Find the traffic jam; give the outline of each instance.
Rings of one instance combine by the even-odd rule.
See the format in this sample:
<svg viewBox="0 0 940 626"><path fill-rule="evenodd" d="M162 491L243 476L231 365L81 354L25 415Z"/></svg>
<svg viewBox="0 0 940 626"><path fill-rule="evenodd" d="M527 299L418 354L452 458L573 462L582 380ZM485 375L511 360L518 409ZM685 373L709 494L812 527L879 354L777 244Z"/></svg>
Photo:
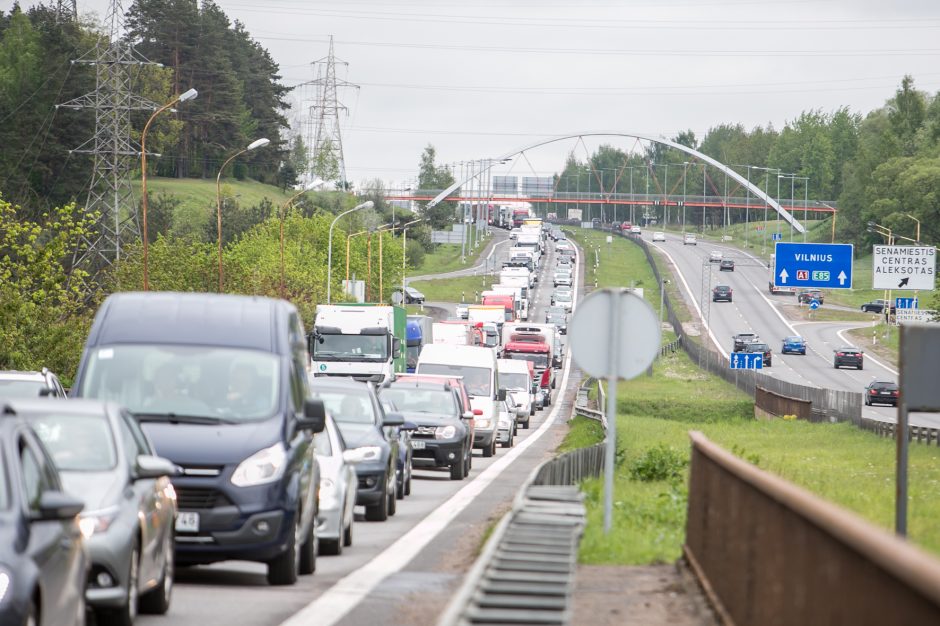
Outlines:
<svg viewBox="0 0 940 626"><path fill-rule="evenodd" d="M577 251L558 228L520 212L504 222L511 235L503 262L477 300L442 318L409 313L404 306L353 302L318 305L312 325L306 328L295 306L285 300L233 295L159 292L115 293L100 304L68 393L53 372L0 372L0 405L6 418L0 421L0 512L3 552L0 562L0 616L1 624L133 624L140 614L162 615L169 612L179 569L237 560L263 564L267 585L289 587L316 570L318 558L355 550L354 538L394 516L428 480L464 481L471 477L475 461L513 447L523 431L534 427L559 395L567 326L577 286Z"/></svg>

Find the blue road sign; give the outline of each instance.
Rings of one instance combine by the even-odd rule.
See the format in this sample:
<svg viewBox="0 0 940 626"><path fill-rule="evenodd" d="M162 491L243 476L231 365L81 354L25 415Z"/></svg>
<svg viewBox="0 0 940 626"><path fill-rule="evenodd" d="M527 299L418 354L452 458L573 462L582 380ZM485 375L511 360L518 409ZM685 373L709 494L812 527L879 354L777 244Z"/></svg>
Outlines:
<svg viewBox="0 0 940 626"><path fill-rule="evenodd" d="M762 369L763 355L759 353L753 353L735 352L730 354L730 369Z"/></svg>
<svg viewBox="0 0 940 626"><path fill-rule="evenodd" d="M818 300L817 299L813 299L810 303L809 307L812 311L818 309L820 305Z"/></svg>
<svg viewBox="0 0 940 626"><path fill-rule="evenodd" d="M783 237L783 233L772 233L772 240L775 241L782 241Z"/></svg>
<svg viewBox="0 0 940 626"><path fill-rule="evenodd" d="M919 305L918 298L906 297L897 297L896 300L896 309L918 309Z"/></svg>
<svg viewBox="0 0 940 626"><path fill-rule="evenodd" d="M831 244L778 242L775 247L774 285L778 287L845 289L852 288L853 244Z"/></svg>

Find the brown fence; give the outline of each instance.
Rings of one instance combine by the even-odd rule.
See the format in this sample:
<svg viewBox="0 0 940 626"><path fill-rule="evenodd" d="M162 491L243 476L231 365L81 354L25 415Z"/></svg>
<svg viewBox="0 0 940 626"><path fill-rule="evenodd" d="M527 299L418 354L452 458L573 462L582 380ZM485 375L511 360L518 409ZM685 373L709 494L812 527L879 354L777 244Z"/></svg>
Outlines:
<svg viewBox="0 0 940 626"><path fill-rule="evenodd" d="M724 621L739 625L845 624L855 626L897 624L940 624L940 561L891 534L790 483L754 467L710 442L703 434L692 431L692 453L685 554Z"/></svg>
<svg viewBox="0 0 940 626"><path fill-rule="evenodd" d="M758 385L755 391L755 412L760 416L769 416L780 417L792 415L799 419L809 421L813 419L812 408L812 402L776 393Z"/></svg>

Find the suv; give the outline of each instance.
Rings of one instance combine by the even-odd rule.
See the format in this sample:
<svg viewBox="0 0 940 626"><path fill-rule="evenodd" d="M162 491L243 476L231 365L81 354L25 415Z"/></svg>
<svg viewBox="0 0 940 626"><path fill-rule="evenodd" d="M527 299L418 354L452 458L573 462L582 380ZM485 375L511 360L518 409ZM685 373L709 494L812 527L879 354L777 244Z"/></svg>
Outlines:
<svg viewBox="0 0 940 626"><path fill-rule="evenodd" d="M859 370L863 370L863 356L864 352L858 348L850 346L846 346L834 350L834 368L838 369L839 367L850 366L855 367Z"/></svg>
<svg viewBox="0 0 940 626"><path fill-rule="evenodd" d="M860 308L862 312L870 312L879 314L883 314L888 301L881 299L877 299L870 302L863 304ZM896 314L896 305L890 305L890 314Z"/></svg>
<svg viewBox="0 0 940 626"><path fill-rule="evenodd" d="M732 288L730 286L722 285L718 285L713 289L712 300L713 302L717 302L721 300L732 302L733 292Z"/></svg>
<svg viewBox="0 0 940 626"><path fill-rule="evenodd" d="M733 352L739 352L744 350L744 348L747 344L760 341L757 333L739 333L733 336Z"/></svg>
<svg viewBox="0 0 940 626"><path fill-rule="evenodd" d="M271 298L201 293L144 292L111 294L98 310L86 342L73 387L72 396L115 401L127 407L139 421L158 454L181 467L182 474L171 479L178 501L175 556L177 564L206 564L227 560L247 560L266 564L269 585L292 585L300 574L312 574L316 566L319 471L312 437L326 426L323 402L309 397L306 372L310 362L306 346L306 336L297 309L288 302Z"/></svg>
<svg viewBox="0 0 940 626"><path fill-rule="evenodd" d="M34 398L39 397L49 397L66 398L66 393L57 376L45 367L40 372L32 371L0 371L0 397Z"/></svg>
<svg viewBox="0 0 940 626"><path fill-rule="evenodd" d="M810 304L815 298L821 306L824 304L824 296L823 292L817 289L807 289L799 291L797 299L800 304Z"/></svg>
<svg viewBox="0 0 940 626"><path fill-rule="evenodd" d="M721 259L719 267L719 271L734 271L735 267L735 261L732 259Z"/></svg>
<svg viewBox="0 0 940 626"><path fill-rule="evenodd" d="M423 293L412 287L406 286L404 290L403 300L405 304L413 304L411 303L423 304L426 298ZM402 288L393 289L393 293L402 293Z"/></svg>
<svg viewBox="0 0 940 626"><path fill-rule="evenodd" d="M744 344L743 348L740 352L751 353L758 353L763 355L763 367L770 367L772 364L772 352L770 346L765 343L757 341Z"/></svg>
<svg viewBox="0 0 940 626"><path fill-rule="evenodd" d="M899 388L896 383L888 381L873 381L866 386L864 394L865 405L871 406L876 403L897 406L899 394Z"/></svg>

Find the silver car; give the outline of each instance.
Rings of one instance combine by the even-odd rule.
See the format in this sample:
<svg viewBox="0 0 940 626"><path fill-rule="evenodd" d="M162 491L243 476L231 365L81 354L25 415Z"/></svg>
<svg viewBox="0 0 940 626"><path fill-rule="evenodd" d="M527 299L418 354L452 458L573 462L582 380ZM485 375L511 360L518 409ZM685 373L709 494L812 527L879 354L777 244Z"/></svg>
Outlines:
<svg viewBox="0 0 940 626"><path fill-rule="evenodd" d="M320 469L319 506L317 520L317 535L321 554L336 555L341 554L344 547L351 546L353 538L354 510L356 499L358 481L354 465L362 454L356 450L347 450L341 434L332 417L327 415L325 430L316 435L314 441L316 456Z"/></svg>
<svg viewBox="0 0 940 626"><path fill-rule="evenodd" d="M65 491L85 501L79 524L92 563L85 594L87 603L100 615L99 621L132 625L139 609L145 613L164 614L169 609L174 577L174 528L177 515L177 500L169 478L178 471L173 463L155 455L151 444L132 416L117 404L86 400L54 400L16 401L15 410L30 423L49 452L58 470Z"/></svg>

